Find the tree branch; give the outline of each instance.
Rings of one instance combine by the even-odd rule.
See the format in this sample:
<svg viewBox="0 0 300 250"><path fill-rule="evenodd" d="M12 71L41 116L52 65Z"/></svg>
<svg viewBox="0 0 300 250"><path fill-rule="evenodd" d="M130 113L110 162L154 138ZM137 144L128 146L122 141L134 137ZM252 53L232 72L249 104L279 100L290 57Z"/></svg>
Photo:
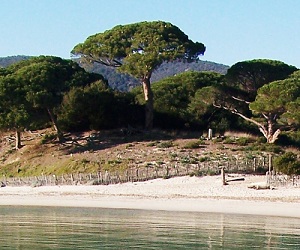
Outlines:
<svg viewBox="0 0 300 250"><path fill-rule="evenodd" d="M229 111L234 114L235 114L239 116L245 120L250 122L253 123L258 126L261 131L262 128L265 132L266 130L266 129L264 125L260 123L255 120L248 117L244 115L237 110L235 109L231 109L225 106L217 105L218 104L213 104L213 106L218 108L222 108Z"/></svg>
<svg viewBox="0 0 300 250"><path fill-rule="evenodd" d="M245 100L234 96L231 96L231 98L238 101L243 102L247 104L250 104L251 102Z"/></svg>
<svg viewBox="0 0 300 250"><path fill-rule="evenodd" d="M263 117L266 119L268 119L268 116L264 113L262 113Z"/></svg>
<svg viewBox="0 0 300 250"><path fill-rule="evenodd" d="M96 58L92 55L91 54L89 55L81 55L81 57L83 57L86 61L90 62L94 62L107 66L114 67L118 67L122 66L122 63L119 61L115 59L110 60L107 58L101 59L103 58Z"/></svg>

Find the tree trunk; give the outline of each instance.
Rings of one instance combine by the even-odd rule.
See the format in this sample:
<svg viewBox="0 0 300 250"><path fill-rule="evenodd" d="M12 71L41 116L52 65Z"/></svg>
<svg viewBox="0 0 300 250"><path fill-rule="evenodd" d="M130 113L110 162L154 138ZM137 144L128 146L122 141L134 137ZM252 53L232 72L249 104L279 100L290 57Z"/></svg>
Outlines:
<svg viewBox="0 0 300 250"><path fill-rule="evenodd" d="M15 149L17 150L21 148L21 133L19 129L16 129L15 135L16 139L15 144Z"/></svg>
<svg viewBox="0 0 300 250"><path fill-rule="evenodd" d="M281 131L278 129L277 129L274 134L269 134L269 135L267 139L268 144L269 143L273 143L277 140L279 135Z"/></svg>
<svg viewBox="0 0 300 250"><path fill-rule="evenodd" d="M268 122L267 128L263 126L260 126L260 130L263 134L267 140L267 143L273 143L277 140L279 135L281 132L280 128L279 130L278 128L274 133L274 123L272 119L272 118L269 117L265 119L267 119L267 124Z"/></svg>
<svg viewBox="0 0 300 250"><path fill-rule="evenodd" d="M63 134L59 128L59 125L58 127L56 119L55 117L51 110L48 107L47 109L48 113L53 124L54 130L56 131L57 135L59 141L62 142L64 138L63 135Z"/></svg>
<svg viewBox="0 0 300 250"><path fill-rule="evenodd" d="M282 130L278 129L274 132L274 124L276 124L276 121L275 116L271 115L273 114L265 115L263 113L263 116L266 120L267 121L267 125L266 125L248 117L244 115L235 109L231 109L227 107L214 104L212 105L218 108L222 108L226 110L228 110L232 113L241 117L247 121L252 123L258 126L259 130L264 136L267 140L267 143L274 143L278 138Z"/></svg>
<svg viewBox="0 0 300 250"><path fill-rule="evenodd" d="M143 89L145 102L146 102L145 107L145 129L147 130L151 130L153 127L153 93L150 84L150 78L146 77L148 78L145 77L142 82Z"/></svg>

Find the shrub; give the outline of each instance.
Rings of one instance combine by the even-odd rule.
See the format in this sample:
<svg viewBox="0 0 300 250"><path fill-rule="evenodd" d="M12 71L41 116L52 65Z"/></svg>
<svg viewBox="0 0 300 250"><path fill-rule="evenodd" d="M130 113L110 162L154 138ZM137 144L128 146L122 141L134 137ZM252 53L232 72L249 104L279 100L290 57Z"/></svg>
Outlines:
<svg viewBox="0 0 300 250"><path fill-rule="evenodd" d="M196 140L198 141L190 141L186 143L183 147L183 148L188 149L193 149L200 148L202 144L203 146L205 143L205 142L201 140Z"/></svg>
<svg viewBox="0 0 300 250"><path fill-rule="evenodd" d="M278 144L285 146L293 146L300 147L300 131L290 131L288 132L283 132L280 136L278 140Z"/></svg>
<svg viewBox="0 0 300 250"><path fill-rule="evenodd" d="M231 144L235 143L235 140L234 139L230 137L226 137L224 141L222 142L225 144Z"/></svg>
<svg viewBox="0 0 300 250"><path fill-rule="evenodd" d="M291 152L288 152L274 159L274 168L278 171L284 174L291 175L299 175L300 173L300 162L297 158L297 155Z"/></svg>
<svg viewBox="0 0 300 250"><path fill-rule="evenodd" d="M284 151L282 147L277 145L266 143L262 144L254 143L256 144L251 144L251 145L246 147L245 150L246 151L254 151L267 152L271 152L276 154L283 153Z"/></svg>
<svg viewBox="0 0 300 250"><path fill-rule="evenodd" d="M250 139L246 137L241 137L237 139L236 143L240 146L246 146L249 142L250 144Z"/></svg>
<svg viewBox="0 0 300 250"><path fill-rule="evenodd" d="M44 135L41 141L42 144L45 144L56 139L57 137L57 135L53 133L48 133Z"/></svg>
<svg viewBox="0 0 300 250"><path fill-rule="evenodd" d="M199 162L204 162L209 160L209 158L207 157L201 157L200 159L199 157Z"/></svg>
<svg viewBox="0 0 300 250"><path fill-rule="evenodd" d="M147 145L147 147L152 147L157 145L159 143L155 142L149 142Z"/></svg>
<svg viewBox="0 0 300 250"><path fill-rule="evenodd" d="M157 147L162 148L169 148L174 146L172 141L166 141L159 143L157 146Z"/></svg>
<svg viewBox="0 0 300 250"><path fill-rule="evenodd" d="M223 141L223 138L219 137L214 139L213 138L213 143L219 143Z"/></svg>

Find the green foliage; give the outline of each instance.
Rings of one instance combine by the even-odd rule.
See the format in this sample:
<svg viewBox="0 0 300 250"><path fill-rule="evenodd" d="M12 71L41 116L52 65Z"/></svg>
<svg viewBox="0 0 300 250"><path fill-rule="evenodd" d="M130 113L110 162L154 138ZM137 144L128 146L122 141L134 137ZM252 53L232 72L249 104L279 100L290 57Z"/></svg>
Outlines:
<svg viewBox="0 0 300 250"><path fill-rule="evenodd" d="M28 126L30 123L31 116L30 116L32 108L28 102L25 97L26 92L20 83L13 76L10 71L5 70L0 78L0 127L6 129L16 129L20 130Z"/></svg>
<svg viewBox="0 0 300 250"><path fill-rule="evenodd" d="M2 108L0 111L0 126L21 130L25 128L30 128L42 123L37 121L38 118L44 121L45 115L40 115L47 111L54 126L58 131L58 126L53 110L58 108L62 100L63 95L70 90L71 87L78 86L84 86L99 79L104 79L101 75L87 73L74 62L70 60L65 60L58 57L50 56L40 56L38 57L32 57L27 60L23 60L9 66L6 70L2 70L0 82L0 101Z"/></svg>
<svg viewBox="0 0 300 250"><path fill-rule="evenodd" d="M283 132L279 138L278 143L279 145L288 146L294 146L300 148L300 131L298 130L294 131L289 131Z"/></svg>
<svg viewBox="0 0 300 250"><path fill-rule="evenodd" d="M216 72L222 74L226 74L227 69L229 68L228 66L212 62L196 60L196 61L174 60L175 61L164 62L152 73L151 78L152 83L158 82L168 77L174 76L184 72L190 71L203 72L203 71L210 72ZM140 82L138 78L133 77L128 74L119 72L116 68L108 67L104 65L97 63L90 65L82 64L79 59L73 59L77 62L89 72L97 73L103 75L107 79L108 83L111 88L116 90L125 92L130 91L134 88L140 86Z"/></svg>
<svg viewBox="0 0 300 250"><path fill-rule="evenodd" d="M251 142L253 141L249 138L247 137L239 137L236 141L237 145L240 146L245 146Z"/></svg>
<svg viewBox="0 0 300 250"><path fill-rule="evenodd" d="M285 112L282 117L287 120L288 123L291 124L299 125L300 123L300 114L299 110L300 104L300 70L294 72L290 77L282 81L283 88L282 89L282 95L281 99L286 99L284 103L285 103Z"/></svg>
<svg viewBox="0 0 300 250"><path fill-rule="evenodd" d="M281 80L286 78L292 73L298 69L293 66L288 65L280 61L263 59L256 59L248 61L238 62L228 69L225 79L228 85L239 89L248 93L248 101L254 100L257 90L264 85L277 80Z"/></svg>
<svg viewBox="0 0 300 250"><path fill-rule="evenodd" d="M215 109L213 106L216 101L222 100L224 95L218 88L218 84L213 85L205 86L204 87L197 90L195 94L193 99L189 105L189 109L192 114L193 111L195 118L200 118L207 113L213 114ZM221 81L218 83L221 84Z"/></svg>
<svg viewBox="0 0 300 250"><path fill-rule="evenodd" d="M250 151L269 152L277 154L282 153L284 151L282 147L277 145L272 144L260 143L254 143L246 146L244 150L246 151Z"/></svg>
<svg viewBox="0 0 300 250"><path fill-rule="evenodd" d="M300 76L299 72L295 72L298 74L294 74L288 78L279 81L275 81L265 85L258 90L257 95L255 101L250 104L250 108L254 111L258 113L270 113L277 114L278 117L286 112L286 118L290 117L292 120L295 112L297 115L295 103L296 104L300 94ZM289 105L291 105L289 111L288 109ZM293 120L297 122L297 118Z"/></svg>
<svg viewBox="0 0 300 250"><path fill-rule="evenodd" d="M288 152L274 159L274 168L278 171L284 174L291 175L300 175L300 162L298 158L297 159L297 155L291 152Z"/></svg>
<svg viewBox="0 0 300 250"><path fill-rule="evenodd" d="M231 137L226 137L223 141L224 144L234 144L235 143L235 139Z"/></svg>
<svg viewBox="0 0 300 250"><path fill-rule="evenodd" d="M209 124L209 127L213 129L216 133L219 133L222 137L226 131L230 129L230 122L228 118L228 116L215 116L213 122L212 120Z"/></svg>
<svg viewBox="0 0 300 250"><path fill-rule="evenodd" d="M198 107L191 108L191 104L194 100L195 92L200 89L206 86L218 83L222 77L220 74L209 72L196 72L190 71L179 74L175 76L166 78L158 82L152 84L154 99L155 122L156 126L163 128L187 128L187 126L195 126L200 124L204 121L201 120L202 116L198 116ZM141 105L145 103L141 87L137 87L130 92L136 96L137 102Z"/></svg>
<svg viewBox="0 0 300 250"><path fill-rule="evenodd" d="M215 72L224 75L227 71L229 67L228 66L212 62L199 60L195 61L187 61L178 59L178 60L171 61L167 62L163 62L160 67L155 70L151 78L153 83L156 82L163 80L165 78L178 75L178 74L190 71L203 72Z"/></svg>
<svg viewBox="0 0 300 250"><path fill-rule="evenodd" d="M201 157L200 159L199 157L199 162L204 162L209 160L209 157Z"/></svg>
<svg viewBox="0 0 300 250"><path fill-rule="evenodd" d="M253 60L238 63L232 66L228 71L224 79L224 83L220 85L210 86L198 90L195 96L196 104L202 109L208 109L212 107L221 108L229 111L233 114L238 116L246 121L256 125L263 134L269 143L273 143L278 138L279 130L276 130L279 125L277 118L285 112L286 102L290 102L292 96L297 96L299 92L294 86L290 86L286 88L284 80L287 77L297 69L282 62L271 60ZM259 115L258 120L255 115ZM275 82L277 80L282 80L283 82L279 81ZM296 111L293 107L290 109Z"/></svg>
<svg viewBox="0 0 300 250"><path fill-rule="evenodd" d="M70 60L65 60L58 57L48 56L41 56L39 57L33 57L27 60L11 65L8 69L14 70L14 74L18 82L21 82L26 92L26 98L34 107L47 108L52 108L56 106L61 102L62 96L65 92L69 91L70 88L76 86L84 86L99 79L103 79L101 75L95 76L97 75L87 73L74 62Z"/></svg>
<svg viewBox="0 0 300 250"><path fill-rule="evenodd" d="M152 22L143 22L126 25L119 25L110 30L93 35L87 38L85 42L79 44L74 47L71 53L77 56L80 56L82 60L88 63L95 62L109 66L118 67L119 72L127 73L140 80L143 86L145 103L145 128L149 130L153 128L153 96L150 83L150 79L153 72L156 69L165 61L171 61L180 58L187 60L196 60L205 50L205 46L201 43L193 42L177 27L169 23L158 21Z"/></svg>
<svg viewBox="0 0 300 250"><path fill-rule="evenodd" d="M41 141L41 144L45 144L56 139L57 137L57 135L53 133L48 133L44 135Z"/></svg>
<svg viewBox="0 0 300 250"><path fill-rule="evenodd" d="M120 127L127 127L128 124L137 124L136 120L140 118L138 112L138 106L133 104L134 100L132 94L120 93L109 89L103 81L99 81L83 88L81 87L72 88L68 93L66 93L63 99L62 104L58 112L58 120L65 130L74 131L80 131L88 129L108 129Z"/></svg>
<svg viewBox="0 0 300 250"><path fill-rule="evenodd" d="M79 56L83 59L99 62L105 65L118 66L121 72L129 73L139 79L146 76L150 73L165 61L169 61L178 58L197 59L199 55L204 53L205 49L204 45L200 43L194 43L177 27L169 23L158 21L152 22L143 22L126 25L119 25L107 31L93 35L87 38L85 42L79 44L74 47L71 53L75 55Z"/></svg>
<svg viewBox="0 0 300 250"><path fill-rule="evenodd" d="M171 114L175 114L182 118L186 118L189 116L189 112L188 108L192 100L194 99L195 93L198 89L216 84L219 82L222 76L220 74L209 72L198 72L188 71L175 76L166 78L159 82L152 84L152 88L155 99L154 105L154 109L162 113Z"/></svg>
<svg viewBox="0 0 300 250"><path fill-rule="evenodd" d="M291 125L294 125L295 129L300 124L299 115L300 77L299 71L297 71L289 77L283 80L277 81L272 82L263 86L258 90L256 98L254 102L250 103L249 108L256 114L260 114L261 117L265 119L265 127L272 125L282 130L287 127L291 128Z"/></svg>
<svg viewBox="0 0 300 250"><path fill-rule="evenodd" d="M159 148L169 148L174 146L173 141L163 141L157 144L158 149Z"/></svg>

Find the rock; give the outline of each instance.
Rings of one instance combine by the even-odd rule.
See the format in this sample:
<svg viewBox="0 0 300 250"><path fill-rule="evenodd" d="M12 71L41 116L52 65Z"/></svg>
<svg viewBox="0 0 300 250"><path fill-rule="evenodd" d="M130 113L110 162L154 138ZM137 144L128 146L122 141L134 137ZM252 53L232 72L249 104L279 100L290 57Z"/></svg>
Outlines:
<svg viewBox="0 0 300 250"><path fill-rule="evenodd" d="M39 187L43 185L41 181L35 181L31 183L31 187Z"/></svg>
<svg viewBox="0 0 300 250"><path fill-rule="evenodd" d="M271 189L269 184L268 184L265 182L257 182L255 183L251 183L248 187L248 188L252 188L258 190L267 189Z"/></svg>

